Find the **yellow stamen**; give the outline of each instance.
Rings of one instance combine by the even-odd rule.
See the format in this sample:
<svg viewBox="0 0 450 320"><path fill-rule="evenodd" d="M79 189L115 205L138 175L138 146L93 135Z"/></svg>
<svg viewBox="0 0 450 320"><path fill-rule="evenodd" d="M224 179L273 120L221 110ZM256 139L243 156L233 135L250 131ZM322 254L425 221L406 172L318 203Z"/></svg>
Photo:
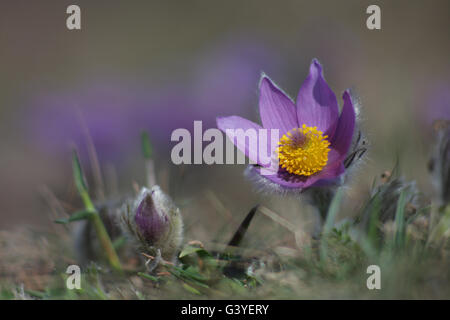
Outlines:
<svg viewBox="0 0 450 320"><path fill-rule="evenodd" d="M322 132L317 130L317 127L309 127L303 124L301 128L296 128L291 130L280 139L278 148L277 148L280 166L285 169L290 173L298 175L309 176L321 171L327 163L328 159L329 145L331 144L327 141L328 136L323 136Z"/></svg>

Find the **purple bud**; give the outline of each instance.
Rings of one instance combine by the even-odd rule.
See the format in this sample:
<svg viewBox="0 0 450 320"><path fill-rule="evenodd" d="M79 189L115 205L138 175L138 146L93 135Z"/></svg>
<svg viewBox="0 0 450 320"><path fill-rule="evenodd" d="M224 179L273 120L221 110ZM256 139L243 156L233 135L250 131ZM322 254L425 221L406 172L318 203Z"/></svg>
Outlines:
<svg viewBox="0 0 450 320"><path fill-rule="evenodd" d="M129 199L119 211L121 227L124 232L130 236L143 251L150 255L155 256L159 254L167 261L175 261L176 255L180 248L183 240L183 223L180 211L176 206L168 195L164 193L158 185L155 185L150 189L144 187L135 199Z"/></svg>
<svg viewBox="0 0 450 320"><path fill-rule="evenodd" d="M168 230L169 226L169 217L162 207L158 205L155 201L155 190L147 191L136 209L135 222L139 232L148 244L153 244L161 239Z"/></svg>

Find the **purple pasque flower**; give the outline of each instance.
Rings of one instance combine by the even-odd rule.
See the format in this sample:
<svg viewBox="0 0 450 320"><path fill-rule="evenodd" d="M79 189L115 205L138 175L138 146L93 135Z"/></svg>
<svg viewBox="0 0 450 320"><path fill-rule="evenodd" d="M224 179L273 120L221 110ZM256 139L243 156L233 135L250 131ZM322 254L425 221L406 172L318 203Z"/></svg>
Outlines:
<svg viewBox="0 0 450 320"><path fill-rule="evenodd" d="M337 98L324 79L320 63L315 58L311 63L309 74L300 89L296 103L271 81L267 76L263 75L260 84L259 108L262 126L238 116L222 117L217 119L218 128L225 132L239 149L256 164L254 168L266 182L275 184L283 189L293 189L302 190L309 187L324 185L334 181L345 172L344 162L351 144L355 126L355 110L349 91L345 91L343 95L344 104L340 116ZM229 134L226 129L238 130L258 129L279 130L278 142L268 138L267 149L278 159L278 164L275 168L272 164L262 163L260 153L266 150L256 150L259 144L252 144ZM265 168L270 171L261 176L261 167Z"/></svg>

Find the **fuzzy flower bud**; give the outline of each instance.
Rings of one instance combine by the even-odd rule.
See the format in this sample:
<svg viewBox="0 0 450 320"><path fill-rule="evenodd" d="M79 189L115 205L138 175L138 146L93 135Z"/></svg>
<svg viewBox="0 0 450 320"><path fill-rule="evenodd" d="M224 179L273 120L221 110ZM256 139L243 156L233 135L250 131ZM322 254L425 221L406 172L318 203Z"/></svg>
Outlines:
<svg viewBox="0 0 450 320"><path fill-rule="evenodd" d="M164 193L159 186L155 185L151 189L143 188L137 198L133 201L126 204L121 214L121 220L123 228L135 239L137 240L140 247L147 253L151 255L158 255L160 251L162 257L166 260L173 261L180 246L182 241L183 225L181 215L179 210L173 203L169 196Z"/></svg>
<svg viewBox="0 0 450 320"><path fill-rule="evenodd" d="M415 181L409 182L402 177L398 177L396 173L386 172L382 176L382 184L373 189L370 203L364 208L361 222L364 229L368 230L372 217L375 211L373 206L378 205L376 212L377 216L377 220L387 227L395 221L398 203L401 193L404 193L406 206L405 209L405 219L411 217L416 211L416 209L419 205L419 193Z"/></svg>

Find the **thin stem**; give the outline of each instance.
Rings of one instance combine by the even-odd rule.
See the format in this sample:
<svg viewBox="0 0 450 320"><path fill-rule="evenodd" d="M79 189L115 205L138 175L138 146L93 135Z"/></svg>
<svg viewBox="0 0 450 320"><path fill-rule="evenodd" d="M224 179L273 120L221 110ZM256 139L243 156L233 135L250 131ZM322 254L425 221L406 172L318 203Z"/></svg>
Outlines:
<svg viewBox="0 0 450 320"><path fill-rule="evenodd" d="M146 184L147 182L147 187L150 188L156 185L156 179L155 174L154 163L152 159L146 159L145 161L146 175L147 179Z"/></svg>
<svg viewBox="0 0 450 320"><path fill-rule="evenodd" d="M100 241L101 245L105 251L107 257L112 268L117 271L123 271L118 257L110 238L104 225L101 219L99 214L91 200L88 193L84 191L80 193L80 194L86 209L94 213L90 219L92 221L98 237Z"/></svg>

